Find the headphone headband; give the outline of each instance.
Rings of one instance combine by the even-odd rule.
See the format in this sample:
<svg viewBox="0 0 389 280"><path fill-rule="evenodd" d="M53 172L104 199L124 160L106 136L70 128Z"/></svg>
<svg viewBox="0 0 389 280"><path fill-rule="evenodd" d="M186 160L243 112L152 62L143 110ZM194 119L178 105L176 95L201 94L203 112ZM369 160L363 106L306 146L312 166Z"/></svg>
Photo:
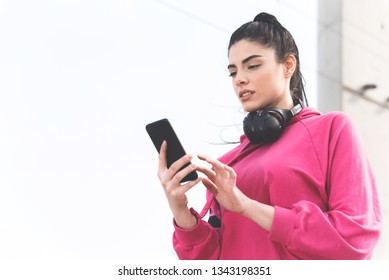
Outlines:
<svg viewBox="0 0 389 280"><path fill-rule="evenodd" d="M303 108L301 100L298 100L298 102L296 102L295 106L289 110L288 111L289 115L290 113L290 118L288 119L290 119L299 113L300 113Z"/></svg>

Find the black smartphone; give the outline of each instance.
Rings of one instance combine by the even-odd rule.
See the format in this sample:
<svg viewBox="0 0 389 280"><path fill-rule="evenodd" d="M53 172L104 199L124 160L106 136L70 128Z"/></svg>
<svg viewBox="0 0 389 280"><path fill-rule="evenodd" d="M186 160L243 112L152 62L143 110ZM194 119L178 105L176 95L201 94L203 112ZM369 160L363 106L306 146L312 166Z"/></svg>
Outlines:
<svg viewBox="0 0 389 280"><path fill-rule="evenodd" d="M173 128L168 119L165 118L160 120L150 123L146 125L146 129L155 147L159 154L162 143L165 139L167 142L167 150L166 155L167 165L168 169L173 163L186 154L186 153L177 136ZM182 179L181 183L194 180L198 178L198 173L194 170ZM191 163L187 163L179 169L181 170Z"/></svg>

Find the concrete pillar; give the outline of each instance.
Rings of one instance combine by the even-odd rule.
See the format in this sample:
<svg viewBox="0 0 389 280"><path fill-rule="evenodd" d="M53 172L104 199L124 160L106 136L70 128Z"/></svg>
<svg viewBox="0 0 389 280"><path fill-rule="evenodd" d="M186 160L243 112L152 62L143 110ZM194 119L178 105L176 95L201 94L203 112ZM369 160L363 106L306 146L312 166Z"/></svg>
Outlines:
<svg viewBox="0 0 389 280"><path fill-rule="evenodd" d="M342 27L341 23L342 9L342 1L336 0L318 0L318 82L318 109L324 113L336 110L341 110L342 104L341 105L342 95L341 76L342 48L341 33Z"/></svg>

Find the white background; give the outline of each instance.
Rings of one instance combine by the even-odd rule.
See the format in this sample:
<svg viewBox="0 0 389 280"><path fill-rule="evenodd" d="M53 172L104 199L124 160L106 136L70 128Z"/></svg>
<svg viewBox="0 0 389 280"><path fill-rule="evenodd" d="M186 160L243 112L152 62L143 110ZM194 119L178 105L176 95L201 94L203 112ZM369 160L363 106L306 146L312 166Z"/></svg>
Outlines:
<svg viewBox="0 0 389 280"><path fill-rule="evenodd" d="M214 1L204 0L188 1L62 0L54 1L2 0L0 4L0 260L52 259L57 260L177 259L171 245L172 218L157 176L157 153L143 127L148 123L164 117L169 118L187 151L194 154L203 153L217 157L232 147L208 143L220 142L219 133L226 140L238 140L243 114L233 92L227 70L227 45L231 33L242 24L253 19L256 14L262 11L273 13L294 36L301 52L302 70L306 80L308 97L311 105L316 106L316 1L307 0L241 1ZM204 201L205 187L199 185L189 193L190 205L200 211Z"/></svg>

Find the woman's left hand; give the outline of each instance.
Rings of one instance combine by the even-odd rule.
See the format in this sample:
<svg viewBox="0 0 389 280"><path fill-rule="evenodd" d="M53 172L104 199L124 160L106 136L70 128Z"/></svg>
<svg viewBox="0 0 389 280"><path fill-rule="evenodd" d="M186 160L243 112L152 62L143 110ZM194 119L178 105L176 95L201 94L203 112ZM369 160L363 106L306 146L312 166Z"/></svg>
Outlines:
<svg viewBox="0 0 389 280"><path fill-rule="evenodd" d="M214 196L222 207L230 211L242 214L247 210L250 204L251 199L249 198L238 189L236 185L236 178L237 176L234 170L230 167L213 158L203 155L199 155L198 158L212 165L213 169L214 170L204 167L197 166L197 170L205 174L209 178L202 178L202 182L209 191L211 191Z"/></svg>

